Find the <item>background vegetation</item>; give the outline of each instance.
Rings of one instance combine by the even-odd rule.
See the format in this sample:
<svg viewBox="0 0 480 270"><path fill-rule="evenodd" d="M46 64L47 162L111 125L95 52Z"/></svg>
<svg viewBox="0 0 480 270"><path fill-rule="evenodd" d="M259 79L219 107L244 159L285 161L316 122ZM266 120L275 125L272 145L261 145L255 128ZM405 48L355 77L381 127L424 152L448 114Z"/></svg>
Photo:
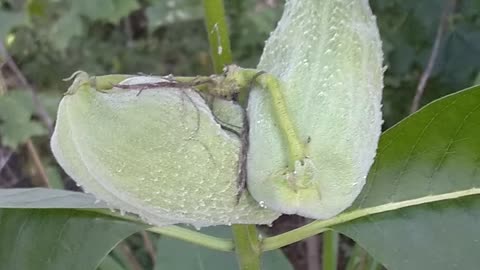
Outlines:
<svg viewBox="0 0 480 270"><path fill-rule="evenodd" d="M68 84L61 81L80 68L92 74L129 73L192 75L197 74L210 74L212 69L208 52L207 34L204 29L201 1L195 0L27 0L2 0L0 4L0 137L0 188L50 185L55 188L78 189L56 164L49 150L48 141L55 118L56 106ZM384 97L384 128L390 127L415 109L415 97L422 105L437 98L480 82L480 0L372 0L370 3L376 15L384 45L386 71ZM280 17L284 1L274 0L226 0L235 63L245 67L255 67L263 48L264 42ZM164 253L157 257L154 237L144 233L134 235L120 245L105 262L102 269L109 269L108 264L122 264L127 269L151 269L154 263L161 264L159 257L167 258ZM317 236L284 249L293 265L299 269L318 269L320 241ZM341 258L340 267L365 267L352 269L364 269L372 263L368 256L348 239L341 239L340 244ZM281 232L298 226L306 222L300 217L283 217L268 231Z"/></svg>

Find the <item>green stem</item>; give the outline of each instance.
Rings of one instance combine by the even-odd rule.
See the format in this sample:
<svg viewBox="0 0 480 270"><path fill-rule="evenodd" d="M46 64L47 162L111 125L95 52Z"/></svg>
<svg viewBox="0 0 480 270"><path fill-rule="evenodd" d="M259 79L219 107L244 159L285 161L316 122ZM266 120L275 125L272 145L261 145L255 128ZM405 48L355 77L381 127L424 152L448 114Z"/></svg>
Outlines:
<svg viewBox="0 0 480 270"><path fill-rule="evenodd" d="M232 230L234 238L235 245L235 249L239 265L239 269L244 270L256 270L261 268L260 255L261 257L260 243L258 237L258 233L255 225L232 225Z"/></svg>
<svg viewBox="0 0 480 270"><path fill-rule="evenodd" d="M210 47L214 70L217 73L222 73L224 66L232 63L232 56L228 31L223 0L203 0L204 5L205 21Z"/></svg>
<svg viewBox="0 0 480 270"><path fill-rule="evenodd" d="M176 226L169 226L165 227L157 227L149 228L148 231L168 236L170 237L188 242L216 250L230 252L234 250L234 244L232 240L220 238L208 235L188 229Z"/></svg>
<svg viewBox="0 0 480 270"><path fill-rule="evenodd" d="M279 126L287 142L289 151L289 162L288 166L291 171L295 170L296 162L304 159L305 157L304 145L301 141L288 111L285 99L283 95L282 83L274 76L270 74L265 74L260 77L257 80L261 87L267 89L270 95L272 107L274 108L275 119Z"/></svg>
<svg viewBox="0 0 480 270"><path fill-rule="evenodd" d="M272 74L264 73L260 74L259 70L253 69L236 68L236 69L229 72L227 80L229 79L235 81L238 85L245 86L249 85L253 81L268 92L276 123L278 123L279 128L287 143L287 147L289 152L288 165L289 169L291 172L295 171L295 166L297 161L302 161L305 157L305 149L304 144L299 137L295 126L289 114L285 98L283 95L284 91L283 87L283 83Z"/></svg>
<svg viewBox="0 0 480 270"><path fill-rule="evenodd" d="M367 216L387 212L409 207L441 201L476 195L480 195L480 188L471 188L471 189L435 195L430 195L423 197L396 202L391 202L386 204L353 210L349 212L343 213L330 219L324 220L318 220L288 232L276 236L265 238L262 243L262 251L274 250L301 240L323 232L336 225L344 223Z"/></svg>
<svg viewBox="0 0 480 270"><path fill-rule="evenodd" d="M209 40L210 48L215 73L221 73L224 67L232 63L232 57L230 43L228 33L223 0L204 0L205 22ZM240 269L245 270L260 270L260 243L258 239L258 233L255 225L233 225L232 229L237 257L237 259Z"/></svg>
<svg viewBox="0 0 480 270"><path fill-rule="evenodd" d="M327 231L323 233L323 246L322 265L323 265L322 269L325 270L335 270L337 269L338 247L338 233L334 231Z"/></svg>
<svg viewBox="0 0 480 270"><path fill-rule="evenodd" d="M265 238L262 242L262 252L274 250L289 245L307 238L323 232L329 230L329 229L322 226L318 226L317 222L313 222L296 229L287 232L282 234L270 237Z"/></svg>

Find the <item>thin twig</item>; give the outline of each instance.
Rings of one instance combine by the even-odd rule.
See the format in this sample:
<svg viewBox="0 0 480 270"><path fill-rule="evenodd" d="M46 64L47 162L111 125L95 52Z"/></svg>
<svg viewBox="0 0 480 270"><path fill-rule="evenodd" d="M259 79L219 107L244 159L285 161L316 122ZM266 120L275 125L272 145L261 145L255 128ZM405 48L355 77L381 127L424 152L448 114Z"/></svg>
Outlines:
<svg viewBox="0 0 480 270"><path fill-rule="evenodd" d="M125 243L121 243L120 246L122 252L126 257L130 267L133 270L142 270L143 268L134 255L131 250L127 243L123 242Z"/></svg>
<svg viewBox="0 0 480 270"><path fill-rule="evenodd" d="M6 150L4 151L7 153L0 155L0 172L2 171L10 159L13 153L12 151Z"/></svg>
<svg viewBox="0 0 480 270"><path fill-rule="evenodd" d="M0 96L4 95L4 93L5 95L7 91L7 87L1 68L1 63L0 66Z"/></svg>
<svg viewBox="0 0 480 270"><path fill-rule="evenodd" d="M306 251L307 257L307 269L310 270L320 270L320 246L319 239L317 235L305 239L306 247L307 253Z"/></svg>
<svg viewBox="0 0 480 270"><path fill-rule="evenodd" d="M39 99L35 88L30 84L17 65L6 49L2 42L0 42L0 58L4 60L6 66L12 71L19 80L21 84L29 90L32 94L32 98L38 115L42 122L48 130L52 133L53 131L53 121L48 114L45 108L42 104Z"/></svg>
<svg viewBox="0 0 480 270"><path fill-rule="evenodd" d="M133 35L132 22L130 16L127 16L124 21L124 31L127 38L127 46L128 48L132 48L133 46Z"/></svg>
<svg viewBox="0 0 480 270"><path fill-rule="evenodd" d="M156 252L153 244L150 238L150 237L146 231L142 231L141 234L144 244L145 249L149 255L150 259L152 263L152 268L155 268L156 262Z"/></svg>
<svg viewBox="0 0 480 270"><path fill-rule="evenodd" d="M418 110L422 97L424 93L427 82L433 70L439 51L442 39L445 32L447 31L449 18L456 6L458 0L447 0L444 8L443 13L438 26L436 35L430 56L426 67L422 74L418 85L416 91L414 98L411 105L410 113L413 113Z"/></svg>
<svg viewBox="0 0 480 270"><path fill-rule="evenodd" d="M36 170L39 176L40 181L38 184L43 187L50 188L49 180L44 167L41 161L37 151L31 139L27 140L26 145L28 151L31 157Z"/></svg>

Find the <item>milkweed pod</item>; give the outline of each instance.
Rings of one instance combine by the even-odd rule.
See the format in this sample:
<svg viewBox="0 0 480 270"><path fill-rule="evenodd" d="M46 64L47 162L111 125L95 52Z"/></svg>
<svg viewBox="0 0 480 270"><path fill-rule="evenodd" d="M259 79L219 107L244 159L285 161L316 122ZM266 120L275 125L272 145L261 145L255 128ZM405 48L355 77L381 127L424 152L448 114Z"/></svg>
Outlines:
<svg viewBox="0 0 480 270"><path fill-rule="evenodd" d="M248 188L254 198L271 208L284 213L295 214L317 219L325 219L336 215L352 204L361 190L374 157L381 130L381 98L383 73L381 43L375 19L366 0L288 0L285 6L283 16L267 42L258 68L277 76L284 84L284 95L289 116L295 124L296 132L305 146L305 159L297 162L293 171L287 169L288 159L285 141L274 120L268 93L263 89L253 89L249 101L248 114L250 121L250 150L248 158Z"/></svg>
<svg viewBox="0 0 480 270"><path fill-rule="evenodd" d="M86 190L115 208L137 214L152 224L163 225L178 223L189 223L198 227L212 225L241 223L258 224L268 224L278 217L278 213L261 207L248 193L244 193L237 204L237 182L239 153L241 144L237 136L222 129L209 108L198 93L190 89L160 88L144 89L139 96L137 90L115 88L101 92L77 80L59 105L57 122L51 141L51 147L58 162L72 178ZM151 77L131 77L120 84L127 85L157 82L162 79ZM232 113L241 114L240 109L227 101L222 101L224 109L218 110L225 114ZM235 119L227 116L223 119Z"/></svg>

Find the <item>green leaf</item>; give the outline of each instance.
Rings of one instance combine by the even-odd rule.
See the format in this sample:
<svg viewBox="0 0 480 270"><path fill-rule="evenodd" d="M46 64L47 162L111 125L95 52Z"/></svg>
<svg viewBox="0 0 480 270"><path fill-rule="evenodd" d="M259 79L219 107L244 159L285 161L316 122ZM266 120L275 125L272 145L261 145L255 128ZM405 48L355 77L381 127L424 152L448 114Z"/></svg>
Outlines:
<svg viewBox="0 0 480 270"><path fill-rule="evenodd" d="M62 51L66 49L71 39L76 36L80 36L83 32L83 23L80 17L74 11L70 10L57 20L52 26L49 32L49 39L54 47L60 51ZM74 1L77 2L84 2L82 1Z"/></svg>
<svg viewBox="0 0 480 270"><path fill-rule="evenodd" d="M176 1L157 1L151 6L146 9L146 13L148 20L148 30L153 31L159 27L180 22L201 19L202 17L202 9L200 1L184 0L178 0Z"/></svg>
<svg viewBox="0 0 480 270"><path fill-rule="evenodd" d="M119 241L142 229L145 226L116 219L99 214L82 211L65 209L2 209L0 213L0 258L2 264L2 269L55 270L95 270L100 262Z"/></svg>
<svg viewBox="0 0 480 270"><path fill-rule="evenodd" d="M0 134L2 138L2 144L13 149L33 136L39 135L43 135L47 133L46 129L37 121L31 119L33 112L33 104L30 93L23 91L11 91L6 95L0 97Z"/></svg>
<svg viewBox="0 0 480 270"><path fill-rule="evenodd" d="M31 208L42 209L48 209L59 208L66 209L70 208L83 209L98 209L109 208L106 204L97 200L93 195L78 192L41 188L14 188L12 189L0 189L0 208L10 208L27 209Z"/></svg>
<svg viewBox="0 0 480 270"><path fill-rule="evenodd" d="M474 87L440 99L434 102L384 133L381 138L376 161L371 171L365 188L354 204L344 216L365 212L377 213L387 209L394 210L396 205L402 207L410 205L414 206L360 218L334 228L352 238L365 248L372 256L382 262L387 269L477 269L480 262L478 254L480 247L480 199L479 195L480 174L480 87Z"/></svg>
<svg viewBox="0 0 480 270"><path fill-rule="evenodd" d="M11 31L14 27L25 25L27 24L27 18L24 13L20 12L12 12L1 10L0 11L0 42L3 42L5 38Z"/></svg>
<svg viewBox="0 0 480 270"><path fill-rule="evenodd" d="M125 221L100 213L102 208L106 208L105 204L97 201L92 195L76 192L38 188L27 189L0 189L0 220L0 258L5 269L56 269L83 270L94 269L105 255L121 240L133 233L149 226ZM158 242L158 262L157 269L203 269L199 266L213 266L204 269L236 269L237 265L235 254L231 252L213 251L199 246L162 236ZM264 269L292 270L291 266L283 254L279 250L265 253L263 259ZM206 228L201 231L220 237L231 237L230 227L224 226ZM115 264L109 257L100 265L102 270ZM15 242L15 250L5 248L6 244L11 246ZM29 267L37 264L37 268ZM94 209L99 212L90 212Z"/></svg>
<svg viewBox="0 0 480 270"><path fill-rule="evenodd" d="M157 243L157 257L156 270L169 269L185 270L222 269L238 269L238 264L236 260L235 253L230 253L211 250L188 243L166 237L161 237ZM263 254L262 259L263 265L262 269L267 270L289 270L293 269L289 262L280 250L268 252ZM231 228L226 226L216 226L202 229L201 232L218 237L231 238Z"/></svg>
<svg viewBox="0 0 480 270"><path fill-rule="evenodd" d="M116 245L120 241L132 234L146 228L147 225L125 221L105 214L100 213L102 208L106 208L105 204L97 201L92 195L76 192L38 188L29 189L0 189L0 232L0 259L2 263L2 269L55 270L91 270L96 269L100 262ZM94 209L99 212L90 212Z"/></svg>

